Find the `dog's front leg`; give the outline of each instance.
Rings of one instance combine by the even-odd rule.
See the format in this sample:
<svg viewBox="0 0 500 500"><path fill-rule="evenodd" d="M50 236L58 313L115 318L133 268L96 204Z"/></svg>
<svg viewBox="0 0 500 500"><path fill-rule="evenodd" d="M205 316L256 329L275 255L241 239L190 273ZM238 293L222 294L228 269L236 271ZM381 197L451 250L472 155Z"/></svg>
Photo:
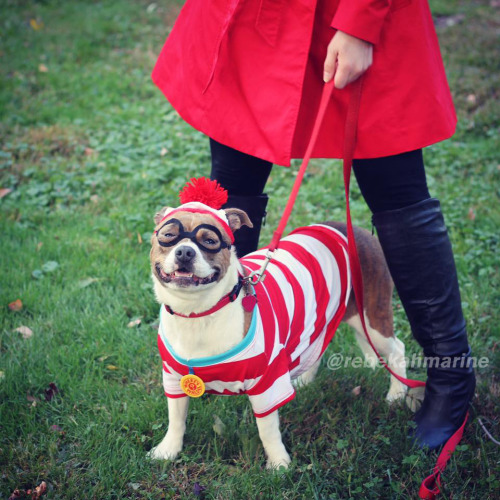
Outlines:
<svg viewBox="0 0 500 500"><path fill-rule="evenodd" d="M175 459L182 449L184 436L186 428L186 421L189 402L190 397L183 397L179 398L168 398L168 411L169 423L167 432L161 443L150 451L148 456L153 459L158 459L171 460Z"/></svg>
<svg viewBox="0 0 500 500"><path fill-rule="evenodd" d="M283 444L279 427L279 416L277 410L272 413L264 417L256 419L260 438L264 447L267 457L267 468L278 468L282 466L287 468L291 460Z"/></svg>

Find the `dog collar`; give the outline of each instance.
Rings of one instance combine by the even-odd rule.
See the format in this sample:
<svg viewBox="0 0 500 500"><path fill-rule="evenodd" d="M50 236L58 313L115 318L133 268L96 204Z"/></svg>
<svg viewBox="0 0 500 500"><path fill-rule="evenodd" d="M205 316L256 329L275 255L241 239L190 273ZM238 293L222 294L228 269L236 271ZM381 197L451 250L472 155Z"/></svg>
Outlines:
<svg viewBox="0 0 500 500"><path fill-rule="evenodd" d="M230 292L221 298L213 307L206 311L199 313L191 313L187 315L174 311L169 305L165 304L165 308L170 314L186 318L197 318L209 315L214 313L230 303L234 302L238 296L245 283L243 278L240 274L237 283ZM254 308L257 302L256 296L252 294L247 294L242 301L243 308L250 313Z"/></svg>

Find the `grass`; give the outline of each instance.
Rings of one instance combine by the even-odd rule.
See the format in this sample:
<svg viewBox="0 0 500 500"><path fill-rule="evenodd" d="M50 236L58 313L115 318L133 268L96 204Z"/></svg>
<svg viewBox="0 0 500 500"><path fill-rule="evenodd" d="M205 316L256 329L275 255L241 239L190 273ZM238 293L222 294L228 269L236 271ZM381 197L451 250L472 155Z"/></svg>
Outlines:
<svg viewBox="0 0 500 500"><path fill-rule="evenodd" d="M15 489L28 490L46 480L50 499L193 498L414 498L421 479L431 471L435 458L412 449L406 435L412 417L405 405L389 407L382 401L389 382L383 370L342 368L333 373L323 366L316 381L281 411L284 440L292 455L293 467L282 475L264 471L264 456L247 398L206 397L191 404L185 450L175 463L146 461L146 451L159 442L167 427L166 403L161 386L161 367L156 347L157 306L154 301L149 278L148 243L154 213L163 205L177 203L176 193L191 175L208 174L209 154L206 139L181 121L148 78L157 54L181 3L120 0L77 2L3 0L0 27L1 188L12 190L1 200L0 379L0 497L7 498ZM498 200L500 183L498 73L493 67L497 58L498 8L486 1L430 2L439 16L455 16L460 22L438 30L460 121L457 133L451 140L425 150L431 192L442 200L456 255L473 354L489 358L489 366L478 371L478 386L472 421L444 476L444 498L496 499L500 485L497 447L486 438L477 421L479 415L498 439L500 402L499 357ZM339 162L315 160L308 173L289 227L320 220L345 217ZM269 241L293 181L290 170L276 167L269 182L270 210L262 241ZM350 331L341 327L329 351L357 355ZM396 301L396 327L410 355L419 352ZM354 188L353 217L357 224L370 227L368 210ZM27 340L15 329L24 324L34 333ZM20 298L23 308L12 312L7 305ZM361 385L361 396L355 397L350 390ZM422 370L414 370L411 375L424 377ZM53 382L60 392L47 390ZM139 318L140 325L127 326Z"/></svg>

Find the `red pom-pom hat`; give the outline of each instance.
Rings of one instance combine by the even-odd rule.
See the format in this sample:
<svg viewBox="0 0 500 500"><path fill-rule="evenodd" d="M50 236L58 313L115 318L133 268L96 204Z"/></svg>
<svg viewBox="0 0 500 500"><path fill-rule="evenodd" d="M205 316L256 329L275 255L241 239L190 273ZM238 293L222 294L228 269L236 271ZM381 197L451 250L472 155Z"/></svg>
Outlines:
<svg viewBox="0 0 500 500"><path fill-rule="evenodd" d="M213 216L221 225L232 243L234 243L234 236L230 228L226 214L221 208L227 201L228 198L227 191L218 184L217 181L203 177L199 178L193 178L187 183L179 194L179 197L182 204L176 208L167 208L160 223L168 217L170 218L173 214L181 211L195 213L204 213Z"/></svg>

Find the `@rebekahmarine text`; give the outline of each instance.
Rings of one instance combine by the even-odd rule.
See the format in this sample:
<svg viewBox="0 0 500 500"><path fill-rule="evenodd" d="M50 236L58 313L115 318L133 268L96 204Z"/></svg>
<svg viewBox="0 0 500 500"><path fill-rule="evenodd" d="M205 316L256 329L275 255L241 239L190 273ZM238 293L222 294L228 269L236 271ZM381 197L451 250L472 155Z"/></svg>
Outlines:
<svg viewBox="0 0 500 500"><path fill-rule="evenodd" d="M490 361L488 357L443 356L423 356L418 354L414 354L410 357L394 356L390 355L388 359L382 358L388 364L393 368L400 366L410 368L463 368L470 367L482 369L488 367ZM361 368L382 366L379 362L375 355L371 357L355 356L351 356L340 353L333 353L328 357L327 366L330 370L336 370L349 367L356 368Z"/></svg>

